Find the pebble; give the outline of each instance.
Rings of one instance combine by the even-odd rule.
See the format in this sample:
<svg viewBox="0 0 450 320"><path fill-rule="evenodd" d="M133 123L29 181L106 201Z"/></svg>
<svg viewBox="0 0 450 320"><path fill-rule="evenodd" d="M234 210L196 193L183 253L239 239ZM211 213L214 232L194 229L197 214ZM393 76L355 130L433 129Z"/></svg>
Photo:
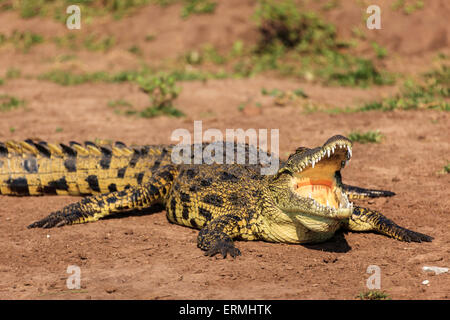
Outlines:
<svg viewBox="0 0 450 320"><path fill-rule="evenodd" d="M423 266L422 269L424 271L429 271L433 272L437 275L444 273L446 273L450 270L447 268L440 267L434 266Z"/></svg>
<svg viewBox="0 0 450 320"><path fill-rule="evenodd" d="M424 285L425 285L429 284L429 280L425 280L421 283Z"/></svg>

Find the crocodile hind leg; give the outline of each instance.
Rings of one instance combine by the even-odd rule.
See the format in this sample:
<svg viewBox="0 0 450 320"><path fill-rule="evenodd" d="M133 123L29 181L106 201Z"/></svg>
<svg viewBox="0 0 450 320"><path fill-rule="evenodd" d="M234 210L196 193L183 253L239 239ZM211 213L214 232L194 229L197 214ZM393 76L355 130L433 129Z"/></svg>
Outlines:
<svg viewBox="0 0 450 320"><path fill-rule="evenodd" d="M172 166L166 166L155 172L149 182L143 185L129 188L129 189L87 197L78 202L70 204L62 209L51 214L45 218L29 225L28 228L44 228L59 227L65 225L84 223L94 221L111 214L146 208L162 200L168 193L171 185L176 174L176 169Z"/></svg>
<svg viewBox="0 0 450 320"><path fill-rule="evenodd" d="M335 178L342 189L346 194L348 198L352 200L355 199L363 199L383 197L390 197L395 195L395 193L390 191L373 189L368 189L355 186L348 185L343 183L341 174L338 170L335 174Z"/></svg>
<svg viewBox="0 0 450 320"><path fill-rule="evenodd" d="M375 231L401 241L412 242L430 242L434 239L427 235L412 231L402 227L387 218L379 212L361 207L355 207L346 227L352 231Z"/></svg>
<svg viewBox="0 0 450 320"><path fill-rule="evenodd" d="M371 189L367 189L355 186L347 185L343 184L342 187L343 190L346 194L349 199L366 199L371 198L386 197L390 197L395 195L395 193L390 191Z"/></svg>
<svg viewBox="0 0 450 320"><path fill-rule="evenodd" d="M205 255L213 256L219 253L225 258L229 253L233 258L239 255L241 255L240 250L235 247L232 239L235 238L240 234L241 225L245 222L242 218L234 214L227 214L218 217L208 222L200 231L197 239L198 247L205 251Z"/></svg>

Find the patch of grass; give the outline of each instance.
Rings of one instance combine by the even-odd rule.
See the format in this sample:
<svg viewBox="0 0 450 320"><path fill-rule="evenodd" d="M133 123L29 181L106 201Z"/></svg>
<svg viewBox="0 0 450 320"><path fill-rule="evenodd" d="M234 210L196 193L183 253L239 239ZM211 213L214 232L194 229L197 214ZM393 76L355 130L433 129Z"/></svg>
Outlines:
<svg viewBox="0 0 450 320"><path fill-rule="evenodd" d="M184 0L184 4L182 8L181 15L181 17L185 19L189 17L190 15L195 14L210 14L214 12L217 4L215 1L207 0Z"/></svg>
<svg viewBox="0 0 450 320"><path fill-rule="evenodd" d="M56 127L55 130L56 134L57 133L63 132L63 128L61 127Z"/></svg>
<svg viewBox="0 0 450 320"><path fill-rule="evenodd" d="M156 39L156 36L152 34L147 34L144 39L146 42L150 42Z"/></svg>
<svg viewBox="0 0 450 320"><path fill-rule="evenodd" d="M381 142L381 141L384 136L380 133L379 129L375 131L369 131L365 132L353 131L349 133L348 138L353 142L362 143L360 144L373 143L377 143Z"/></svg>
<svg viewBox="0 0 450 320"><path fill-rule="evenodd" d="M148 107L138 113L139 116L143 118L151 118L163 115L165 115L173 117L184 117L185 115L184 113L172 106L164 106L160 107L152 106L153 107Z"/></svg>
<svg viewBox="0 0 450 320"><path fill-rule="evenodd" d="M132 104L125 100L121 99L117 100L113 100L108 102L108 107L109 107L113 108L115 113L117 114L124 115L134 115L139 112L134 109Z"/></svg>
<svg viewBox="0 0 450 320"><path fill-rule="evenodd" d="M86 49L90 51L100 51L105 52L109 50L114 45L116 41L114 36L109 36L101 37L98 35L92 34L90 35L89 35L84 39L83 44Z"/></svg>
<svg viewBox="0 0 450 320"><path fill-rule="evenodd" d="M418 0L397 0L392 3L391 8L394 10L401 10L404 14L408 15L413 13L424 8L424 1Z"/></svg>
<svg viewBox="0 0 450 320"><path fill-rule="evenodd" d="M368 111L375 110L388 111L398 109L406 110L425 109L435 109L445 111L450 111L450 104L448 100L450 96L450 89L448 85L450 82L450 68L444 65L439 69L425 74L422 83L411 80L406 80L400 93L394 97L386 98L381 101L369 102L358 108L357 111Z"/></svg>
<svg viewBox="0 0 450 320"><path fill-rule="evenodd" d="M104 71L90 73L78 74L73 73L69 71L61 70L53 70L38 76L38 79L50 81L64 86L77 85L85 83L93 82L110 81L110 75L106 72L102 72Z"/></svg>
<svg viewBox="0 0 450 320"><path fill-rule="evenodd" d="M41 16L43 17L50 16L56 20L64 23L67 16L65 9L70 5L74 4L79 5L85 21L90 20L96 16L102 16L110 13L114 18L118 19L132 12L138 8L150 2L152 0L104 0L100 1L88 0L81 0L77 1L67 0L12 0L7 2L11 5L4 5L0 7L1 10L14 10L18 11L21 17L26 19ZM164 0L158 0L161 2ZM170 0L166 0L168 3Z"/></svg>
<svg viewBox="0 0 450 320"><path fill-rule="evenodd" d="M118 100L113 100L108 102L108 106L111 107L115 108L118 107L132 107L133 105L127 101L120 99Z"/></svg>
<svg viewBox="0 0 450 320"><path fill-rule="evenodd" d="M0 85L3 85L4 83L4 81L1 77L0 79Z"/></svg>
<svg viewBox="0 0 450 320"><path fill-rule="evenodd" d="M327 22L317 14L303 9L299 10L294 0L260 0L254 16L259 28L260 38L256 49L250 58L240 60L235 66L235 70L245 76L250 76L256 73L269 70L277 70L281 75L298 77L312 81L317 79L326 84L330 85L367 87L371 85L389 85L395 83L395 77L389 73L380 71L370 60L356 56L347 50L351 47L351 42L344 42L338 39L335 26Z"/></svg>
<svg viewBox="0 0 450 320"><path fill-rule="evenodd" d="M162 6L160 7L166 7L175 3L180 2L180 0L151 0L151 4L152 3Z"/></svg>
<svg viewBox="0 0 450 320"><path fill-rule="evenodd" d="M142 50L139 46L135 45L131 46L128 50L129 52L138 56L142 56Z"/></svg>
<svg viewBox="0 0 450 320"><path fill-rule="evenodd" d="M386 57L387 55L387 49L381 46L377 43L376 42L372 42L371 44L375 52L378 59L382 59Z"/></svg>
<svg viewBox="0 0 450 320"><path fill-rule="evenodd" d="M20 77L21 75L21 70L14 68L9 68L6 73L5 77L7 78L5 79L15 79Z"/></svg>
<svg viewBox="0 0 450 320"><path fill-rule="evenodd" d="M72 49L70 50L75 50L79 48L78 42L77 39L77 35L74 33L67 33L66 35L59 37L55 37L52 39L53 41L58 47Z"/></svg>
<svg viewBox="0 0 450 320"><path fill-rule="evenodd" d="M30 31L20 31L14 30L10 36L7 36L3 34L0 34L0 45L7 44L5 43L10 43L18 50L24 53L28 53L31 48L36 45L44 42L44 36L34 33Z"/></svg>
<svg viewBox="0 0 450 320"><path fill-rule="evenodd" d="M203 57L204 55L206 61L209 61L213 63L218 65L222 65L227 61L225 57L219 53L215 47L211 45L207 44L203 46Z"/></svg>
<svg viewBox="0 0 450 320"><path fill-rule="evenodd" d="M176 78L172 75L161 73L155 76L138 76L136 80L137 84L139 85L141 90L149 95L150 106L139 113L140 117L149 118L161 115L167 115L175 117L180 117L185 115L173 106L173 102L178 96L181 90L181 88L176 85Z"/></svg>
<svg viewBox="0 0 450 320"><path fill-rule="evenodd" d="M299 97L306 98L308 97L304 92L303 90L299 88L292 91L287 91L287 92L275 88L271 90L270 91L265 88L262 88L261 93L264 95L268 95L274 97L283 97L289 92L291 93L291 95Z"/></svg>
<svg viewBox="0 0 450 320"><path fill-rule="evenodd" d="M300 11L293 0L284 0L280 1L270 0L260 0L254 16L257 22L260 32L261 38L259 44L259 51L270 51L272 46L280 44L288 48L296 48L304 52L317 52L327 48L334 47L336 43L336 30L333 25L325 22L313 12L304 11Z"/></svg>
<svg viewBox="0 0 450 320"><path fill-rule="evenodd" d="M337 8L340 6L339 0L329 0L323 5L321 6L322 10L327 11Z"/></svg>
<svg viewBox="0 0 450 320"><path fill-rule="evenodd" d="M443 171L446 173L450 173L450 163L449 163L443 167Z"/></svg>
<svg viewBox="0 0 450 320"><path fill-rule="evenodd" d="M319 70L319 74L326 79L326 83L342 86L352 86L367 87L372 84L379 85L391 85L395 83L395 77L393 74L378 71L371 60L364 59L347 55L337 54L328 61L332 62L323 68L324 69Z"/></svg>
<svg viewBox="0 0 450 320"><path fill-rule="evenodd" d="M5 112L13 110L25 105L25 101L9 95L3 94L4 95L0 95L0 112Z"/></svg>
<svg viewBox="0 0 450 320"><path fill-rule="evenodd" d="M183 59L185 63L192 65L201 65L205 62L210 62L216 65L222 65L227 62L227 58L223 55L221 55L215 47L209 44L205 44L200 50L193 50L189 51L183 55Z"/></svg>
<svg viewBox="0 0 450 320"><path fill-rule="evenodd" d="M362 300L391 300L391 299L387 293L383 291L373 290L368 291L363 293L361 293L355 298Z"/></svg>

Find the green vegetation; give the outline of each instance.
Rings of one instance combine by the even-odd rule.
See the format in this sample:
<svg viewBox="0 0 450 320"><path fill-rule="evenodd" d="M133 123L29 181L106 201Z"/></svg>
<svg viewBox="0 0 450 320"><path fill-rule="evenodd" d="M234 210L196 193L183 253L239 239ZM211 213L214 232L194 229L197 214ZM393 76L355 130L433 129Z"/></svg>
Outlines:
<svg viewBox="0 0 450 320"><path fill-rule="evenodd" d="M375 52L378 59L382 59L386 57L387 55L387 49L381 46L377 43L376 42L372 42L371 44Z"/></svg>
<svg viewBox="0 0 450 320"><path fill-rule="evenodd" d="M379 129L375 131L370 131L364 132L354 131L350 133L349 132L348 138L353 142L362 143L360 144L371 143L377 143L381 142L381 141L384 136L380 133Z"/></svg>
<svg viewBox="0 0 450 320"><path fill-rule="evenodd" d="M110 81L111 77L108 73L103 71L90 73L78 74L72 73L71 71L59 70L54 70L45 73L37 77L39 78L37 79L50 81L64 86L75 85L91 82L99 82Z"/></svg>
<svg viewBox="0 0 450 320"><path fill-rule="evenodd" d="M306 98L308 97L301 88L290 91L283 91L276 88L271 90L270 91L265 88L262 88L261 93L264 95L268 95L274 97L281 98L285 97L289 92L292 96Z"/></svg>
<svg viewBox="0 0 450 320"><path fill-rule="evenodd" d="M258 25L260 33L260 39L256 49L251 57L238 62L235 67L242 75L247 76L266 70L277 70L283 75L291 75L309 80L314 80L318 79L326 84L334 85L366 87L372 85L389 85L395 82L393 75L378 70L370 60L358 57L349 52L350 44L340 41L337 37L335 26L326 22L315 13L304 10L298 10L294 0L260 0L259 5L255 13L255 19Z"/></svg>
<svg viewBox="0 0 450 320"><path fill-rule="evenodd" d="M446 173L450 173L450 163L448 163L448 164L444 166L443 171Z"/></svg>
<svg viewBox="0 0 450 320"><path fill-rule="evenodd" d="M115 39L113 36L109 36L101 37L97 35L93 34L90 34L84 39L83 44L86 49L90 51L101 51L105 52L109 50L115 43Z"/></svg>
<svg viewBox="0 0 450 320"><path fill-rule="evenodd" d="M293 0L285 0L281 1L269 0L260 0L254 17L260 30L261 38L259 44L259 51L269 51L273 50L273 46L281 45L288 48L296 48L304 52L312 52L319 53L325 49L335 48L336 43L336 31L334 26L325 22L314 13L305 11L300 11Z"/></svg>
<svg viewBox="0 0 450 320"><path fill-rule="evenodd" d="M134 115L138 113L134 108L132 104L125 100L120 99L118 100L109 101L108 104L109 107L113 108L115 113L121 115Z"/></svg>
<svg viewBox="0 0 450 320"><path fill-rule="evenodd" d="M29 31L25 31L21 32L21 31L14 30L10 36L7 36L3 34L0 34L0 45L5 45L3 44L11 43L16 49L21 51L24 53L28 53L31 48L36 45L44 42L44 38L40 35Z"/></svg>
<svg viewBox="0 0 450 320"><path fill-rule="evenodd" d="M448 100L450 96L450 88L448 84L450 83L450 67L443 65L441 68L425 74L424 75L421 83L411 80L405 81L401 93L393 97L387 98L377 102L369 102L358 108L356 111L366 111L377 110L388 111L396 109L410 110L413 109L436 109L444 111L450 111L450 104Z"/></svg>
<svg viewBox="0 0 450 320"><path fill-rule="evenodd" d="M68 33L63 36L59 37L55 37L54 36L53 41L58 47L72 49L70 50L75 50L79 48L79 45L77 41L77 35L74 33Z"/></svg>
<svg viewBox="0 0 450 320"><path fill-rule="evenodd" d="M412 1L406 0L397 0L392 3L391 8L394 10L401 10L403 13L408 15L413 13L416 11L424 8L424 2L420 0L410 0Z"/></svg>
<svg viewBox="0 0 450 320"><path fill-rule="evenodd" d="M0 112L5 112L10 111L14 109L16 109L24 105L25 104L24 100L21 100L15 97L4 94L0 96Z"/></svg>
<svg viewBox="0 0 450 320"><path fill-rule="evenodd" d="M371 101L366 103L361 106L354 108L347 107L341 108L328 109L324 111L331 114L348 113L375 111L390 111L399 109L404 110L431 109L446 111L450 111L450 88L448 84L450 83L450 67L443 65L440 68L423 74L421 79L415 81L410 79L405 81L400 91L397 95L383 99L379 101Z"/></svg>
<svg viewBox="0 0 450 320"><path fill-rule="evenodd" d="M138 56L142 56L142 51L140 47L135 45L131 46L128 50L129 52Z"/></svg>
<svg viewBox="0 0 450 320"><path fill-rule="evenodd" d="M181 13L181 17L185 19L189 17L190 15L195 14L204 14L213 13L215 9L217 4L215 1L207 0L184 0L184 4Z"/></svg>
<svg viewBox="0 0 450 320"><path fill-rule="evenodd" d="M117 100L109 101L107 106L115 108L118 107L132 107L132 104L124 100L123 100L119 99L121 100Z"/></svg>
<svg viewBox="0 0 450 320"><path fill-rule="evenodd" d="M340 0L329 0L322 6L322 10L326 11L334 9L340 6L339 1Z"/></svg>
<svg viewBox="0 0 450 320"><path fill-rule="evenodd" d="M178 96L181 90L181 88L176 85L176 78L171 75L160 73L159 75L146 77L140 76L137 77L136 81L140 87L140 89L149 95L150 102L150 106L139 113L140 117L149 118L161 115L167 115L175 117L180 117L185 115L173 106L173 102Z"/></svg>
<svg viewBox="0 0 450 320"><path fill-rule="evenodd" d="M8 69L5 76L7 80L8 79L12 79L19 78L21 75L21 71L18 69L12 67Z"/></svg>
<svg viewBox="0 0 450 320"><path fill-rule="evenodd" d="M152 34L147 34L144 39L145 39L146 42L150 42L156 39L156 36Z"/></svg>
<svg viewBox="0 0 450 320"><path fill-rule="evenodd" d="M361 300L391 300L391 299L387 293L383 291L373 290L368 291L363 293L360 293L356 298L360 299Z"/></svg>
<svg viewBox="0 0 450 320"><path fill-rule="evenodd" d="M114 18L118 19L130 13L134 10L150 2L150 0L104 0L100 1L90 0L80 0L76 1L68 0L11 0L0 6L0 10L15 10L19 12L21 17L26 19L35 17L36 16L41 16L45 17L50 16L59 21L64 22L67 17L66 10L67 6L75 4L78 5L83 13L83 16L89 19L94 16L100 16L108 14L112 14Z"/></svg>

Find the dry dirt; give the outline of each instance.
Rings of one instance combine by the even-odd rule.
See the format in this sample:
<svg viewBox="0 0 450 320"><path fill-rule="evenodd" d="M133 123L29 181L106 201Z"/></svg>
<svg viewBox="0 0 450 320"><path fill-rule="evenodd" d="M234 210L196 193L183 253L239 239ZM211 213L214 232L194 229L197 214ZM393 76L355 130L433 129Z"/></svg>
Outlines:
<svg viewBox="0 0 450 320"><path fill-rule="evenodd" d="M433 275L422 271L422 266L450 267L450 199L449 195L450 175L438 173L450 159L450 114L429 110L346 114L304 113L302 109L294 106L278 107L261 94L261 88L303 89L312 101L333 106L353 105L391 95L396 91L396 87L375 87L367 89L326 87L290 79L281 79L263 76L242 80L231 79L182 83L183 90L175 105L188 116L180 119L164 117L149 119L132 118L115 114L107 104L110 100L125 99L136 105L146 105L149 98L133 84L92 84L64 87L48 82L36 80L31 77L57 66L52 57L68 53L51 44L41 44L27 54L19 53L11 47L0 47L0 74L13 67L22 69L22 78L7 81L0 88L0 93L16 96L27 101L27 107L0 114L0 140L39 138L50 141L90 140L101 138L141 144L169 143L172 130L179 128L192 129L194 120L203 120L203 128L266 128L280 129L280 155L284 158L299 146L318 146L334 134L347 134L353 130L379 130L386 136L381 144L355 144L351 164L342 172L345 183L394 191L395 197L357 203L380 211L402 226L433 236L433 243L404 243L373 233L339 233L327 243L312 245L292 245L257 242L236 242L243 255L235 259L207 258L196 246L197 231L168 223L164 212L110 218L93 223L46 230L25 228L32 222L63 206L79 199L68 197L31 197L23 198L0 196L0 299L353 299L360 293L366 291L367 267L372 264L381 267L381 289L395 299L450 299L450 274ZM118 46L106 54L78 52L77 66L86 71L126 69L138 65L134 56L125 50L133 43L142 46L145 60L173 57L206 41L225 48L238 39L254 41L256 33L251 17L255 1L221 1L214 16L194 16L187 20L179 19L179 5L163 9L150 5L131 18L115 21L106 20L87 29L113 33L119 38ZM437 53L448 50L450 32L447 23L450 9L447 1L433 1L421 11L410 16L394 13L387 14L384 31L371 35L393 54L384 62L388 68L412 73L430 68ZM13 12L0 13L0 33L15 29L30 30L49 36L66 32L58 23L39 18L23 21ZM361 8L344 2L343 6L327 13L344 37L354 24L360 23ZM66 288L67 268L70 264L81 267L81 289L73 291ZM244 101L261 101L260 111L245 115L236 107ZM142 39L148 33L158 34L155 42L146 43Z"/></svg>

